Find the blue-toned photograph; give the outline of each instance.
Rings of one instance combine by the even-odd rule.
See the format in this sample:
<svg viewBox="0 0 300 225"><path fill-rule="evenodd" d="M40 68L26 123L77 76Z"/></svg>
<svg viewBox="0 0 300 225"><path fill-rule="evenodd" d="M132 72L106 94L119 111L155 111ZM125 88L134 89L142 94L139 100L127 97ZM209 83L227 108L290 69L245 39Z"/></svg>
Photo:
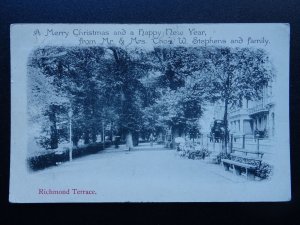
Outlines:
<svg viewBox="0 0 300 225"><path fill-rule="evenodd" d="M55 29L35 30L33 35L66 39L72 35L78 40L77 45L55 44L36 45L31 48L26 58L26 112L27 136L26 169L29 177L37 184L34 191L40 201L56 201L60 198L73 201L133 202L254 201L274 198L274 193L265 194L278 181L273 179L278 171L284 172L279 161L278 138L284 129L279 129L283 114L278 106L278 79L281 80L282 69L276 65L276 53L267 47L273 43L266 37L261 38L247 37L232 39L216 37L205 37L209 32L204 29L195 28L184 31L169 28L149 29L144 24L145 28L136 28L134 38L122 38L130 28L124 28L119 32L72 29L73 33L65 31L56 33ZM115 44L106 37L96 41L87 41L90 35L110 35L118 38L119 42Z"/></svg>

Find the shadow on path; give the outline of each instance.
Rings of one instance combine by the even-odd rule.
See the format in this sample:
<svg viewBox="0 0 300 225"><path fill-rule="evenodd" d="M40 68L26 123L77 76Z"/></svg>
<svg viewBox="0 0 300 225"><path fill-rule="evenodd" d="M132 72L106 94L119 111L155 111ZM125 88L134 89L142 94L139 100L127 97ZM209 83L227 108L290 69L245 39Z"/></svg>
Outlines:
<svg viewBox="0 0 300 225"><path fill-rule="evenodd" d="M161 151L172 150L176 150L174 149L167 148L162 144L155 144L155 143L151 146L150 142L146 142L148 143L140 143L140 144L129 151L128 146L127 148L125 144L123 145L121 145L117 148L114 147L116 146L112 146L104 150L103 152L123 152L140 151Z"/></svg>

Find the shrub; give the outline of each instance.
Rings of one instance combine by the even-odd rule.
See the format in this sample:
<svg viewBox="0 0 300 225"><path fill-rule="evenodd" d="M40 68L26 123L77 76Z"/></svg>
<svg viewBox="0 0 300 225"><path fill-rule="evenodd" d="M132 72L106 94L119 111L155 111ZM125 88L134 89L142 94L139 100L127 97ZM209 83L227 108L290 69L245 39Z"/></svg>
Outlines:
<svg viewBox="0 0 300 225"><path fill-rule="evenodd" d="M180 150L179 152L179 156L184 157L186 157L188 153L188 151L184 150Z"/></svg>
<svg viewBox="0 0 300 225"><path fill-rule="evenodd" d="M220 152L217 156L216 158L218 159L216 160L218 165L219 164L221 163L221 159L231 159L231 158L230 154L224 152Z"/></svg>
<svg viewBox="0 0 300 225"><path fill-rule="evenodd" d="M190 143L186 145L179 145L178 149L180 157L187 157L189 159L205 159L205 157L207 157L212 153L205 148L198 148L201 146L191 145Z"/></svg>
<svg viewBox="0 0 300 225"><path fill-rule="evenodd" d="M235 160L234 161L246 164L252 165L258 167L260 166L261 162L261 161L257 159L245 158L241 156L232 156L231 154L231 160Z"/></svg>
<svg viewBox="0 0 300 225"><path fill-rule="evenodd" d="M65 162L69 160L69 148L65 148L60 151L49 150L49 152L45 154L41 155L32 156L27 159L27 163L29 168L34 171L46 168L51 166L55 166L57 162ZM73 158L76 158L91 154L93 154L103 150L103 144L101 143L96 143L92 144L73 148ZM108 147L110 144L110 142L106 142L104 147Z"/></svg>
<svg viewBox="0 0 300 225"><path fill-rule="evenodd" d="M257 177L262 178L260 179L265 179L269 178L272 174L273 172L273 168L270 164L263 162L261 162L258 160L246 158L235 156L230 155L226 153L220 153L217 157L217 162L220 163L221 163L221 159L228 159L242 163L256 166L255 175Z"/></svg>
<svg viewBox="0 0 300 225"><path fill-rule="evenodd" d="M54 166L56 163L56 156L54 152L52 151L47 154L35 156L28 158L27 161L28 165L30 169L35 170L43 169L47 167Z"/></svg>
<svg viewBox="0 0 300 225"><path fill-rule="evenodd" d="M42 148L49 149L51 148L51 144L49 143L51 143L51 139L47 137L42 136L38 138L37 139L37 140L39 144Z"/></svg>
<svg viewBox="0 0 300 225"><path fill-rule="evenodd" d="M231 156L231 160L232 160L246 164L247 164L251 165L256 166L255 176L256 176L262 179L266 179L270 177L272 174L273 169L271 165L267 163L263 162L262 162L259 160L246 158L234 156Z"/></svg>
<svg viewBox="0 0 300 225"><path fill-rule="evenodd" d="M270 164L263 162L257 167L257 168L255 172L255 175L260 178L262 179L266 179L270 177L271 176L273 172L273 168Z"/></svg>
<svg viewBox="0 0 300 225"><path fill-rule="evenodd" d="M190 159L206 159L204 158L210 156L210 154L212 153L205 148L203 148L200 150L190 151L188 155L186 156Z"/></svg>

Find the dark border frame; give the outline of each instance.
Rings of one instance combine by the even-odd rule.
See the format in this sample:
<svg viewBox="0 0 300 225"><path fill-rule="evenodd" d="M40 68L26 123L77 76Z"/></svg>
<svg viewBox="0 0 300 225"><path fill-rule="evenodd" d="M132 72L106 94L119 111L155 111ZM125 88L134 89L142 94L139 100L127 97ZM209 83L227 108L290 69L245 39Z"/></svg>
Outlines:
<svg viewBox="0 0 300 225"><path fill-rule="evenodd" d="M76 223L89 224L129 224L133 223L142 224L184 224L199 223L222 224L245 224L286 223L299 212L300 189L299 180L300 163L299 144L299 102L300 98L299 91L300 80L296 78L300 71L300 41L299 37L300 31L300 5L297 0L262 0L258 1L234 0L185 0L167 0L163 1L155 0L87 0L83 1L75 0L1 0L0 5L0 63L1 73L0 80L1 88L0 103L1 107L0 170L0 224L21 224L25 223L38 224ZM9 184L10 134L10 59L9 24L14 23L278 23L290 23L291 27L290 66L290 129L291 151L292 185L292 201L282 203L162 203L149 203L143 204L135 203L109 204L111 203L89 204L12 204L8 202Z"/></svg>

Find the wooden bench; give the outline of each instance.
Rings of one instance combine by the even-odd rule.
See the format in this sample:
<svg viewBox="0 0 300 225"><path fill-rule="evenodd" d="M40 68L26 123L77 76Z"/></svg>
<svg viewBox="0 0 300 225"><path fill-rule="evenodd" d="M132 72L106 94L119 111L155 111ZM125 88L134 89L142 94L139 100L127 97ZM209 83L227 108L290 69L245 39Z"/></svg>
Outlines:
<svg viewBox="0 0 300 225"><path fill-rule="evenodd" d="M255 171L257 167L253 165L249 164L247 164L239 162L233 160L225 159L221 159L222 163L225 169L225 171L229 171L229 168L233 168L234 171L236 175L240 175L242 174L242 170L245 169L247 179L252 180L256 179L255 178Z"/></svg>

